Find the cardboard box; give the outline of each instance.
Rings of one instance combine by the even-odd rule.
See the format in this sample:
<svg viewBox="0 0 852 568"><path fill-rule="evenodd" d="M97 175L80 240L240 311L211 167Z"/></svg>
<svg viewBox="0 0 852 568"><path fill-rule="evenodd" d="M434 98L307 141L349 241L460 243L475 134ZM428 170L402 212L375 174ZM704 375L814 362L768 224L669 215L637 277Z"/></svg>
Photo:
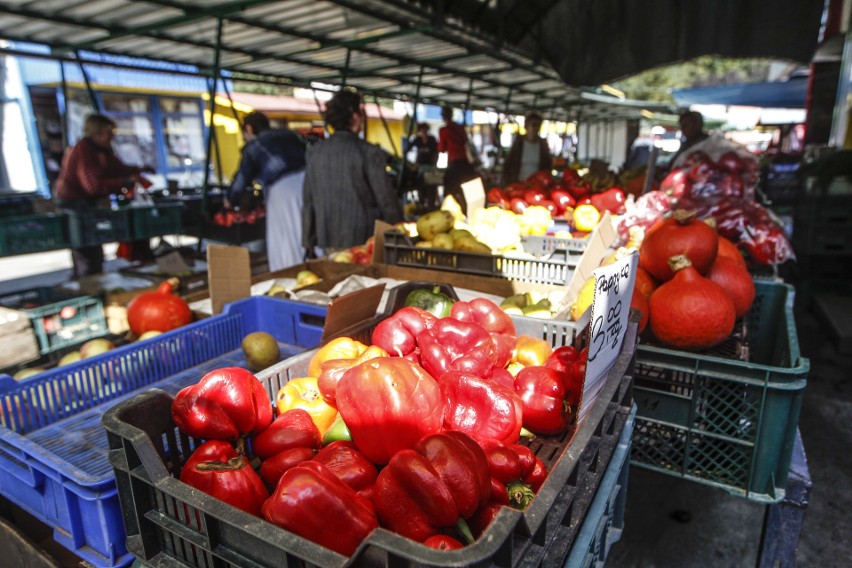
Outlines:
<svg viewBox="0 0 852 568"><path fill-rule="evenodd" d="M5 368L35 360L40 356L39 346L29 316L16 310L0 307L0 368Z"/></svg>

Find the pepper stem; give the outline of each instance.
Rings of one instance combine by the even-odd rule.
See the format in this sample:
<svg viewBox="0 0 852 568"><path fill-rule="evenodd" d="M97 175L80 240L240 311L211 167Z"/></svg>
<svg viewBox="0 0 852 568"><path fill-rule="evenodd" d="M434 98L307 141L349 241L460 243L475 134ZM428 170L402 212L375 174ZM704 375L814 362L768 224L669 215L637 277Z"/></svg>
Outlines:
<svg viewBox="0 0 852 568"><path fill-rule="evenodd" d="M239 455L243 456L247 455L247 442L245 436L240 436L234 446L236 451Z"/></svg>
<svg viewBox="0 0 852 568"><path fill-rule="evenodd" d="M531 441L536 439L536 435L532 432L527 429L522 427L521 431L520 432L520 437L529 439Z"/></svg>
<svg viewBox="0 0 852 568"><path fill-rule="evenodd" d="M247 462L244 456L238 456L231 458L226 462L205 462L194 465L196 470L203 471L237 470L245 467Z"/></svg>
<svg viewBox="0 0 852 568"><path fill-rule="evenodd" d="M524 511L527 508L535 496L535 493L530 486L522 482L516 482L508 485L507 487L507 491L511 507Z"/></svg>
<svg viewBox="0 0 852 568"><path fill-rule="evenodd" d="M464 519L460 518L456 521L455 528L463 538L465 544L468 545L473 544L475 540L469 526Z"/></svg>

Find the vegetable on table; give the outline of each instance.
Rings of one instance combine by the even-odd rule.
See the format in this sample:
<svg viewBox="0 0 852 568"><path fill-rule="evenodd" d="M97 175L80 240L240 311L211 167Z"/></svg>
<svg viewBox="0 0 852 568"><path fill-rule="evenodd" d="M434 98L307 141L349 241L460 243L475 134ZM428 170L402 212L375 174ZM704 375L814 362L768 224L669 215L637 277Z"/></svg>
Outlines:
<svg viewBox="0 0 852 568"><path fill-rule="evenodd" d="M358 451L354 444L348 441L335 441L325 447L316 454L314 461L321 463L351 488L358 492L368 491L372 489L378 475L378 470L374 464Z"/></svg>
<svg viewBox="0 0 852 568"><path fill-rule="evenodd" d="M245 456L239 455L230 443L222 440L209 440L197 448L183 466L180 476L181 481L211 496L253 515L260 515L261 507L269 495L261 479L249 464Z"/></svg>
<svg viewBox="0 0 852 568"><path fill-rule="evenodd" d="M379 474L374 490L374 503L382 526L403 536L421 542L452 527L456 527L468 544L474 540L463 520L471 516L490 499L491 483L487 459L483 450L471 437L460 432L449 431L424 437L412 448L398 451Z"/></svg>
<svg viewBox="0 0 852 568"><path fill-rule="evenodd" d="M436 285L431 289L419 289L411 291L407 296L404 303L405 306L412 306L420 308L439 318L445 317L449 316L455 300L440 291L440 286Z"/></svg>
<svg viewBox="0 0 852 568"><path fill-rule="evenodd" d="M350 556L378 525L376 514L370 501L356 492L321 463L314 461L306 461L288 470L281 478L272 494L263 505L261 511L263 518L278 526L345 556Z"/></svg>
<svg viewBox="0 0 852 568"><path fill-rule="evenodd" d="M208 373L197 383L181 390L173 400L171 412L175 423L182 431L190 436L203 439L236 440L249 434L262 431L272 422L272 408L267 394L262 384L252 373L245 369L236 367L231 367L214 370Z"/></svg>
<svg viewBox="0 0 852 568"><path fill-rule="evenodd" d="M351 359L357 357L367 349L367 345L348 337L340 337L333 340L318 349L309 362L308 376L319 377L322 363L328 360L339 359Z"/></svg>
<svg viewBox="0 0 852 568"><path fill-rule="evenodd" d="M290 380L280 388L277 394L275 403L279 413L283 414L289 410L298 408L307 411L322 436L333 423L337 415L337 409L326 402L321 394L316 377L298 377Z"/></svg>
<svg viewBox="0 0 852 568"><path fill-rule="evenodd" d="M444 400L444 428L465 433L479 442L496 439L502 443L514 443L519 439L523 423L523 404L519 395L510 387L472 373L450 371L442 376L439 383Z"/></svg>
<svg viewBox="0 0 852 568"><path fill-rule="evenodd" d="M379 323L373 331L371 339L372 344L380 347L390 354L404 357L413 353L417 348L417 336L425 329L431 328L438 318L423 309L413 306L407 306L397 311L392 315Z"/></svg>
<svg viewBox="0 0 852 568"><path fill-rule="evenodd" d="M361 354L354 358L330 359L323 362L321 366L321 371L317 379L317 386L322 397L329 405L336 407L336 394L337 384L348 369L370 359L390 356L383 348L374 345L370 345Z"/></svg>
<svg viewBox="0 0 852 568"><path fill-rule="evenodd" d="M358 449L375 464L384 465L401 449L411 448L425 435L441 430L443 415L443 404L439 386L435 379L419 366L402 357L388 357L369 360L348 370L338 384L336 397L339 412L350 431L353 441Z"/></svg>
<svg viewBox="0 0 852 568"><path fill-rule="evenodd" d="M252 438L252 449L255 455L262 459L268 459L283 451L293 448L310 448L316 450L321 449L321 436L310 415L303 409L291 409L277 416L270 426Z"/></svg>
<svg viewBox="0 0 852 568"><path fill-rule="evenodd" d="M137 337L148 331L155 331L166 332L184 326L192 321L193 315L186 301L173 293L177 283L177 279L170 279L161 283L155 291L141 293L132 299L127 307L127 318L130 329Z"/></svg>
<svg viewBox="0 0 852 568"><path fill-rule="evenodd" d="M443 374L451 370L468 372L481 376L489 377L497 362L497 347L488 331L480 325L472 321L464 321L451 317L438 319L431 327L420 332L417 337L417 344L419 348L422 367L433 377L440 379Z"/></svg>
<svg viewBox="0 0 852 568"><path fill-rule="evenodd" d="M476 298L468 302L464 302L460 301L453 304L451 311L451 316L461 321L470 322L474 322L480 325L489 332L516 335L516 330L513 322L510 316L501 309L500 306L485 298Z"/></svg>
<svg viewBox="0 0 852 568"><path fill-rule="evenodd" d="M568 402L565 398L565 389L556 371L550 368L539 366L522 368L515 379L515 389L522 399L524 407L523 414L523 421L524 427L537 434L548 435L560 435L566 430L572 418L572 414Z"/></svg>

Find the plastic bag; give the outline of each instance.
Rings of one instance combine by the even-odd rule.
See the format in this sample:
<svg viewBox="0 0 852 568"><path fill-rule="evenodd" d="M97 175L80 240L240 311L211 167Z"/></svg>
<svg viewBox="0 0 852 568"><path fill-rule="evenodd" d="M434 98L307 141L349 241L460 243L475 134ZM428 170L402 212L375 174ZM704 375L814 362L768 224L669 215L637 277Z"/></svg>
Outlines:
<svg viewBox="0 0 852 568"><path fill-rule="evenodd" d="M651 191L635 199L630 195L625 203L626 212L619 217L615 227L618 234L618 246L623 246L629 240L629 228L635 226L640 226L646 231L652 226L666 213L672 209L673 201L668 195L661 191Z"/></svg>

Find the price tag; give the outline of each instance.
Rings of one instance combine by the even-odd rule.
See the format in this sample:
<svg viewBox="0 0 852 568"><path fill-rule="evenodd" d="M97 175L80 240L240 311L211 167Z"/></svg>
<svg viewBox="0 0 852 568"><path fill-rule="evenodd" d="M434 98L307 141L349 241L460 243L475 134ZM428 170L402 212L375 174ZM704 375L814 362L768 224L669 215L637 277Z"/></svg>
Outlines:
<svg viewBox="0 0 852 568"><path fill-rule="evenodd" d="M589 327L588 356L582 395L578 413L578 422L583 419L603 387L608 372L620 353L626 332L631 300L635 282L635 274L638 263L638 254L634 252L615 263L596 269L592 273L596 283Z"/></svg>

